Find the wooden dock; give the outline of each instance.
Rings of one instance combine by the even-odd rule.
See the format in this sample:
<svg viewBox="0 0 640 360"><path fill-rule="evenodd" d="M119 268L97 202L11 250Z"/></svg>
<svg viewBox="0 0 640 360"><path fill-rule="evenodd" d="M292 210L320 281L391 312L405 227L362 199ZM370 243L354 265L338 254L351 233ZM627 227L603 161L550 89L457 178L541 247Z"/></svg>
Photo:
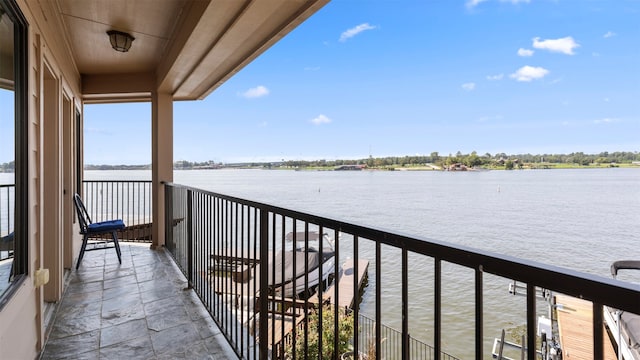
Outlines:
<svg viewBox="0 0 640 360"><path fill-rule="evenodd" d="M285 347L287 342L292 341L289 337L294 327L300 327L306 319L308 309L303 309L304 300L296 300L288 298L281 298L277 296L269 296L269 301L276 306L279 304L287 309L285 315L276 311L269 314L268 323L268 339L270 348L277 354L284 356ZM368 260L358 260L358 272L356 278L354 262L352 259L347 259L343 265L340 277L324 293L322 302L326 303L336 304L334 296L336 283L338 287L339 295L337 303L341 307L345 307L352 308L358 304L363 284L367 278L369 262ZM312 307L317 306L318 302L317 297L313 297L306 301ZM358 293L354 293L354 281L357 281L358 288Z"/></svg>
<svg viewBox="0 0 640 360"><path fill-rule="evenodd" d="M347 259L343 265L342 268L341 274L337 282L338 290L339 291L337 304L341 307L353 308L359 298L360 294L354 294L354 281L357 281L357 288L359 293L361 291L363 283L367 277L368 272L369 260L358 259L358 273L356 278L354 262L353 259ZM334 286L336 286L335 281L334 284L325 291L326 296L328 297L331 304L336 304L334 296L335 291Z"/></svg>
<svg viewBox="0 0 640 360"><path fill-rule="evenodd" d="M556 303L563 306L557 310L558 324L563 353L563 359L573 360L584 359L594 359L592 346L593 342L592 307L591 302L563 295L556 295ZM617 358L612 345L607 336L606 329L603 329L604 333L604 360L616 360Z"/></svg>

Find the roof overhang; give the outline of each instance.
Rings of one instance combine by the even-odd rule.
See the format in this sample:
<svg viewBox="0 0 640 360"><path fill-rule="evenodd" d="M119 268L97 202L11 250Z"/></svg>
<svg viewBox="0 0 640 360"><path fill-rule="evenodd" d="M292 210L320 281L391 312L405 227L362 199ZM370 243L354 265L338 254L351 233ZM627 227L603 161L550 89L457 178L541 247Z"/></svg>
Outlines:
<svg viewBox="0 0 640 360"><path fill-rule="evenodd" d="M64 31L64 42L81 77L83 100L88 102L147 101L155 91L171 94L175 100L203 99L214 90L325 5L330 0L134 0L57 0L53 2L37 2L44 14L56 15ZM130 50L124 53L112 50L107 34L110 29L130 33L135 39Z"/></svg>

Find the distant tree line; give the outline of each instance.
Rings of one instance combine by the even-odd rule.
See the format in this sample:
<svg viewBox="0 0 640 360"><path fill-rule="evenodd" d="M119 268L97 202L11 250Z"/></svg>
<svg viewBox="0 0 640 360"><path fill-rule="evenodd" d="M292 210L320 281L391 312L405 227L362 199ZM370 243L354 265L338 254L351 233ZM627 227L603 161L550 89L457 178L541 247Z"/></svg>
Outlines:
<svg viewBox="0 0 640 360"><path fill-rule="evenodd" d="M515 164L569 164L586 165L593 164L630 163L634 161L640 161L640 152L604 152L597 154L587 154L580 152L565 154L516 154L508 155L504 153L488 154L479 155L474 151L469 154L462 154L459 150L457 153L444 156L434 151L430 155L414 156L369 158L350 160L316 160L312 161L298 160L284 161L282 165L290 167L328 167L346 165L365 164L369 167L401 167L409 165L415 166L427 164L432 164L440 166L447 166L455 164L463 164L470 167L500 165Z"/></svg>
<svg viewBox="0 0 640 360"><path fill-rule="evenodd" d="M587 166L591 164L627 164L633 162L640 161L640 152L603 152L596 154L586 154L582 152L578 152L567 154L513 154L499 153L493 154L487 153L480 155L474 151L468 154L463 154L459 151L455 154L442 155L437 152L433 152L429 155L378 157L372 157L359 159L317 160L284 160L280 162L260 163L225 164L211 160L202 162L194 162L183 160L174 162L174 169L178 170L201 169L216 169L224 167L266 167L270 168L277 167L299 168L308 167L335 167L343 165L366 165L371 168L418 166L428 164L433 164L439 166L448 166L456 164L462 164L469 167L480 167L503 166L507 168L521 167L525 164L541 165L548 164L573 164L583 166ZM146 170L151 169L151 164L145 165L86 165L85 170ZM0 172L13 172L14 162L0 164Z"/></svg>
<svg viewBox="0 0 640 360"><path fill-rule="evenodd" d="M152 168L151 164L135 165L95 165L89 164L84 166L84 170L151 170ZM214 168L219 168L223 165L212 161L200 162L193 162L182 160L174 162L174 169L178 170Z"/></svg>
<svg viewBox="0 0 640 360"><path fill-rule="evenodd" d="M93 165L89 164L84 166L85 171L86 170L148 170L152 169L150 164L140 165Z"/></svg>
<svg viewBox="0 0 640 360"><path fill-rule="evenodd" d="M4 163L0 164L0 173L11 173L15 172L15 163L14 161L10 161L12 162Z"/></svg>
<svg viewBox="0 0 640 360"><path fill-rule="evenodd" d="M203 162L192 162L184 160L174 162L173 168L177 170L200 169L214 169L221 168L222 164L215 162L211 160Z"/></svg>

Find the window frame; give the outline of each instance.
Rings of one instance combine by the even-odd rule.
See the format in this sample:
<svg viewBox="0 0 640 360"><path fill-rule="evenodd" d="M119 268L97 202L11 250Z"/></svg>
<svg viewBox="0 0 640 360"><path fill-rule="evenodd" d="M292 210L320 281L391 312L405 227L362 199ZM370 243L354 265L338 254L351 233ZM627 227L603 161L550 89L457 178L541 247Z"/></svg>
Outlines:
<svg viewBox="0 0 640 360"><path fill-rule="evenodd" d="M0 295L0 312L26 280L29 270L28 263L28 242L29 220L28 213L29 205L28 156L29 152L28 137L28 69L29 65L28 42L28 24L18 5L15 0L0 0L0 5L5 13L14 24L14 103L15 110L14 114L15 120L15 182L14 227L14 253L13 264L14 278L10 285L4 293Z"/></svg>

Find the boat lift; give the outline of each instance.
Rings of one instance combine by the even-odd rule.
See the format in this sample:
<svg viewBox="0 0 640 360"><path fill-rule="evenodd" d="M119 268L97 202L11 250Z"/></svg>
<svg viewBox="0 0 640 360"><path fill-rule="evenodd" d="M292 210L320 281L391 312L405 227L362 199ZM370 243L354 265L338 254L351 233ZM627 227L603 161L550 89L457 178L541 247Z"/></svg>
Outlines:
<svg viewBox="0 0 640 360"><path fill-rule="evenodd" d="M536 297L547 302L549 311L548 316L538 316L537 335L541 340L541 349L536 351L540 359L545 360L562 360L562 352L558 333L557 320L554 316L554 311L563 306L555 304L553 293L546 289L536 288ZM521 340L521 344L505 341L505 330L502 328L502 333L500 338L495 338L492 350L492 358L500 360L516 360L504 355L504 349L520 352L520 359L524 360L526 358L527 348L525 345L525 336L523 335ZM514 281L509 284L509 294L516 296L526 296L527 287Z"/></svg>

